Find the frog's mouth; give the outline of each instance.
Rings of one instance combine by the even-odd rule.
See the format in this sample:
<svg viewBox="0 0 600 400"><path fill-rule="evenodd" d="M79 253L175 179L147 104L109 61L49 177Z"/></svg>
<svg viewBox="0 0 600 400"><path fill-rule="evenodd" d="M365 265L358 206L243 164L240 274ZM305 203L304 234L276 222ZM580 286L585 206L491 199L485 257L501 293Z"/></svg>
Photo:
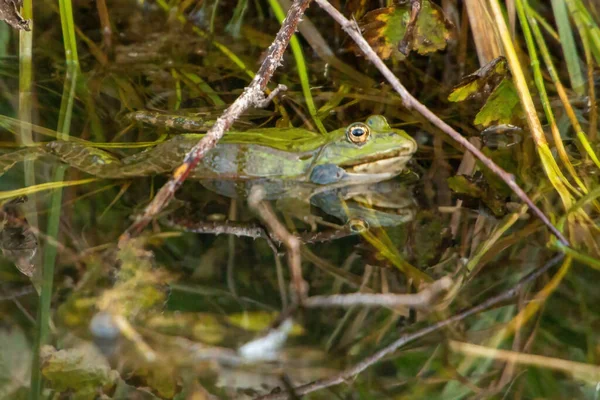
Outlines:
<svg viewBox="0 0 600 400"><path fill-rule="evenodd" d="M372 156L364 157L359 160L348 162L340 165L348 174L365 175L376 175L383 174L396 175L402 171L405 167L407 162L411 159L414 152L414 147L407 147L405 148L395 149Z"/></svg>

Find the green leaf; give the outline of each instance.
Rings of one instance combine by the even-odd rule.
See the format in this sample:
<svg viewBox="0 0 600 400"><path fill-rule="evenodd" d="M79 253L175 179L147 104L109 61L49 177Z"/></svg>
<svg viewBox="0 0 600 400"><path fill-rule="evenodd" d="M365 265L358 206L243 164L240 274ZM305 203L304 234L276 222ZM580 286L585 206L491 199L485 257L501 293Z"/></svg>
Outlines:
<svg viewBox="0 0 600 400"><path fill-rule="evenodd" d="M467 82L462 82L456 87L452 91L448 97L448 100L452 102L460 102L466 100L476 93L479 93L482 88L482 81L477 77L474 79L472 79ZM472 75L467 76L472 78Z"/></svg>
<svg viewBox="0 0 600 400"><path fill-rule="evenodd" d="M485 127L495 124L509 124L516 120L523 118L524 115L516 89L511 79L504 78L491 94L484 105L476 116L474 123L476 125L481 125Z"/></svg>
<svg viewBox="0 0 600 400"><path fill-rule="evenodd" d="M503 57L498 57L476 71L462 78L458 85L454 87L448 98L449 101L454 102L458 102L466 100L485 92L486 86L494 87L500 78L504 78L508 74L507 63L506 59Z"/></svg>

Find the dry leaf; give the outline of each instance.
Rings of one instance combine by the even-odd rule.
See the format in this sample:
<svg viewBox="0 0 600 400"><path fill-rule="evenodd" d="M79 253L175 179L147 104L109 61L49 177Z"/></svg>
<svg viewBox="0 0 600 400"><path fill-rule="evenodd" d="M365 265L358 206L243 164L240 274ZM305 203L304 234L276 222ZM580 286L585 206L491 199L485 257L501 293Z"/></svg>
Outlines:
<svg viewBox="0 0 600 400"><path fill-rule="evenodd" d="M359 23L364 37L382 59L387 59L392 56L398 59L404 59L405 57L398 48L404 38L410 20L411 12L410 5L400 5L396 7L380 8L367 13ZM406 45L406 51L414 50L422 55L445 49L446 41L450 38L452 25L439 7L428 0L423 0L420 11L416 20L411 37Z"/></svg>

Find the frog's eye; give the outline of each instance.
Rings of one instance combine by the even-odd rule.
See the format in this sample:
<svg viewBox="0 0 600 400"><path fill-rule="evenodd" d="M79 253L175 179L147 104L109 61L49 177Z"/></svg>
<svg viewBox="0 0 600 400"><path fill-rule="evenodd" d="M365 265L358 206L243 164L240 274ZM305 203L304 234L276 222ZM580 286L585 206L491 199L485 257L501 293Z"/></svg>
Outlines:
<svg viewBox="0 0 600 400"><path fill-rule="evenodd" d="M348 226L351 231L355 233L361 233L366 231L370 228L368 222L358 218L353 218L348 221Z"/></svg>
<svg viewBox="0 0 600 400"><path fill-rule="evenodd" d="M370 135L371 131L369 126L363 123L353 123L347 128L346 135L348 140L353 143L359 145L365 144Z"/></svg>

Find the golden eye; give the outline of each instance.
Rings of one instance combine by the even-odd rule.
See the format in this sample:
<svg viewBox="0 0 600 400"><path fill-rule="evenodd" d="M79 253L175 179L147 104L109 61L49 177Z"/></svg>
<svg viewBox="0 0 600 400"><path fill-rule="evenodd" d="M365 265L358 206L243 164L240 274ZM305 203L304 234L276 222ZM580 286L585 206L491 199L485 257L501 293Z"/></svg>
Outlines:
<svg viewBox="0 0 600 400"><path fill-rule="evenodd" d="M348 126L346 133L347 139L351 142L355 144L360 145L364 144L368 139L370 135L370 130L369 126L363 123L358 122L352 124Z"/></svg>
<svg viewBox="0 0 600 400"><path fill-rule="evenodd" d="M351 231L356 233L360 233L365 231L369 229L369 225L368 222L358 218L353 218L348 221L348 226Z"/></svg>

